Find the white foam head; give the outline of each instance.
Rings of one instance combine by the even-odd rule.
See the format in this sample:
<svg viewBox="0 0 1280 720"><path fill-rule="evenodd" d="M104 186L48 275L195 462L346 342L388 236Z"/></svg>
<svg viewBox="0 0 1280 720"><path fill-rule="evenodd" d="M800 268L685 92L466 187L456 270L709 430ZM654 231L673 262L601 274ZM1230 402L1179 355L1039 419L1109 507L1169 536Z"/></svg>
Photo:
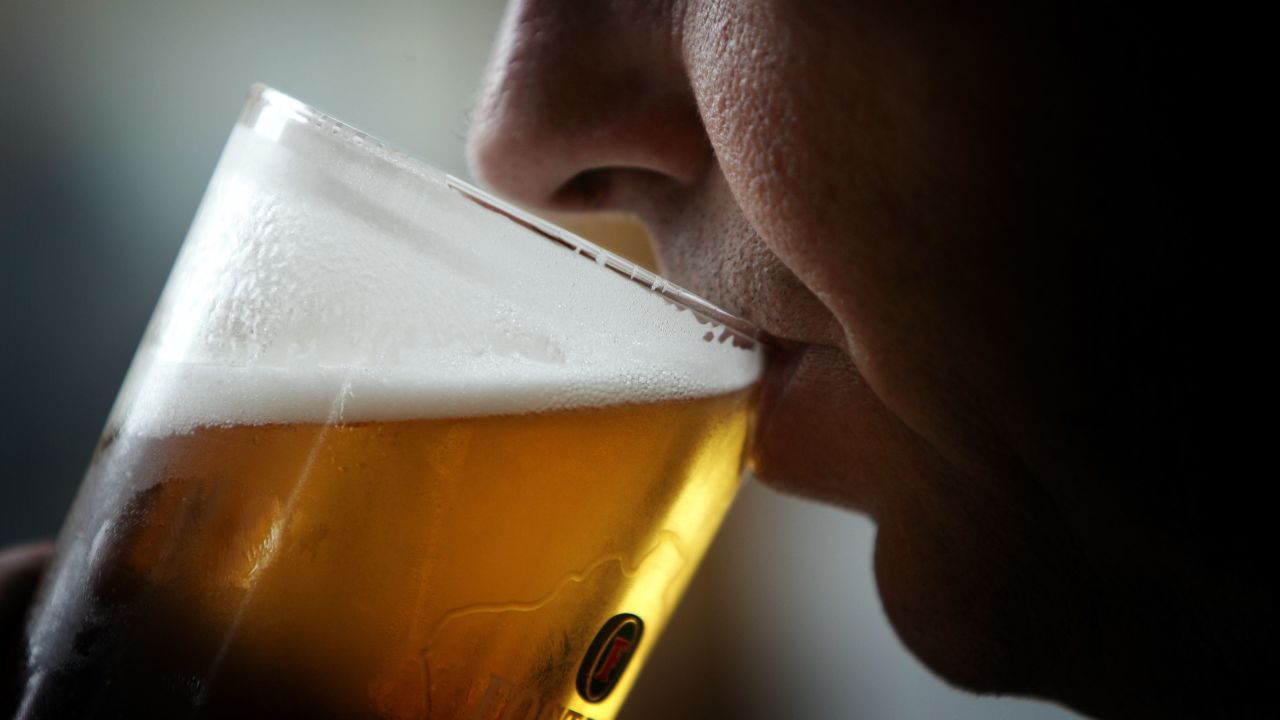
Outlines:
<svg viewBox="0 0 1280 720"><path fill-rule="evenodd" d="M729 392L752 384L762 369L761 351L687 308L616 273L618 260L577 239L598 264L465 197L441 174L274 91L258 88L232 133L116 406L114 421L130 434L164 435L201 425L282 422L331 422L529 412L570 407L659 401Z"/></svg>

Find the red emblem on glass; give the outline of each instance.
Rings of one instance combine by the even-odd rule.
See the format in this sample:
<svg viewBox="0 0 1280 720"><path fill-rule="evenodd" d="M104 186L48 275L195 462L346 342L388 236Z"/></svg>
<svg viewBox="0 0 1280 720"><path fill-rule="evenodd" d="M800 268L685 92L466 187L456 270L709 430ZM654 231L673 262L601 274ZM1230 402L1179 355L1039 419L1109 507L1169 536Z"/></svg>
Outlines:
<svg viewBox="0 0 1280 720"><path fill-rule="evenodd" d="M594 703L603 701L612 691L620 679L639 645L643 632L643 622L638 616L630 614L619 614L609 619L597 634L583 660L577 676L577 690L584 700Z"/></svg>

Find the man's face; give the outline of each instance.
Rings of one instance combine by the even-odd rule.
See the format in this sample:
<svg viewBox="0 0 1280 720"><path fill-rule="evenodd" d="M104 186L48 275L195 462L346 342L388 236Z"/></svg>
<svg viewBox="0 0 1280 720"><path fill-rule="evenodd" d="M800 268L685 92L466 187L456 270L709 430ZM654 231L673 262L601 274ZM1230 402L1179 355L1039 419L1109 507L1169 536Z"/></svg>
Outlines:
<svg viewBox="0 0 1280 720"><path fill-rule="evenodd" d="M1061 509L1080 499L1065 480L1073 468L1061 458L1071 434L1057 419L1073 384L1064 366L1063 241L1057 215L1068 209L1073 158L1068 145L1070 83L1057 76L1051 35L1033 10L950 4L768 0L575 3L529 0L511 6L473 126L471 152L476 172L497 191L527 205L558 210L621 209L635 213L653 232L665 275L767 329L783 347L771 372L755 461L758 476L777 487L866 511L877 521L876 578L888 615L907 644L945 677L974 689L1055 692L1061 660L1078 634L1071 611L1080 601L1070 524Z"/></svg>

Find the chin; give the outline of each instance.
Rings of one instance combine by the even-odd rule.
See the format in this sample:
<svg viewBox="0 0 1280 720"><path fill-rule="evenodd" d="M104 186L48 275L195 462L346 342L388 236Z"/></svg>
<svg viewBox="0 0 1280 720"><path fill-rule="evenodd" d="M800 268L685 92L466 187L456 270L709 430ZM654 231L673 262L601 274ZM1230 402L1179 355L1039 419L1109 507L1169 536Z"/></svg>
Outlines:
<svg viewBox="0 0 1280 720"><path fill-rule="evenodd" d="M895 513L892 509L879 521L874 563L877 587L887 616L902 641L927 667L955 686L977 693L1025 695L1062 700L1066 690L1065 674L1086 636L1075 613L1079 593L1070 564L1021 528L1021 523L999 522L999 512L973 517L966 512L968 503L951 503L943 517L928 517L927 500L908 512Z"/></svg>

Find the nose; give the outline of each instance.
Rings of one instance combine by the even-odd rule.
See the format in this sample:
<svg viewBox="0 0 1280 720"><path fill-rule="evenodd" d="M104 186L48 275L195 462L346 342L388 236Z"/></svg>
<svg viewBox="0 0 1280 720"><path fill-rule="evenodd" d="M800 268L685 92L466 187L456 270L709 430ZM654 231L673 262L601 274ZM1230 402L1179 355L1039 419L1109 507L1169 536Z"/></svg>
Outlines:
<svg viewBox="0 0 1280 720"><path fill-rule="evenodd" d="M595 209L636 210L637 189L652 193L654 186L681 186L695 183L709 164L711 153L681 56L676 22L663 2L516 0L509 7L475 114L467 150L474 174L496 192L528 207L564 211Z"/></svg>

